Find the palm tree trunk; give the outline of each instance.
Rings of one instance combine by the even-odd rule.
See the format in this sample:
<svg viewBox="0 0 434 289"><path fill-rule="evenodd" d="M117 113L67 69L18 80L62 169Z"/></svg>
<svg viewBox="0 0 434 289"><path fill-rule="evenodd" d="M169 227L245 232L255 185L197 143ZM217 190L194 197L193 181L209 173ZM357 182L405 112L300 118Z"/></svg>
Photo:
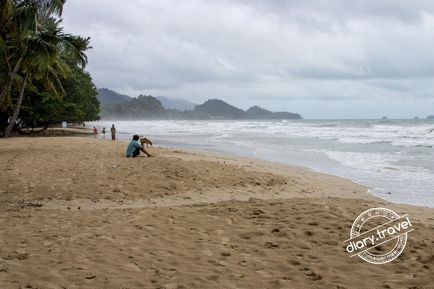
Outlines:
<svg viewBox="0 0 434 289"><path fill-rule="evenodd" d="M2 105L3 101L6 97L7 93L10 88L9 84L8 86L7 84L6 87L5 85L1 91L0 96L0 106Z"/></svg>
<svg viewBox="0 0 434 289"><path fill-rule="evenodd" d="M9 137L15 125L16 121L18 117L22 102L27 82L27 76L28 75L24 76L21 87L18 100L16 106L15 106L13 114L9 124L6 130L6 132L5 137Z"/></svg>
<svg viewBox="0 0 434 289"><path fill-rule="evenodd" d="M11 80L8 85L4 86L0 94L0 106L1 106L8 93L12 88ZM17 73L20 68L24 58L23 55L17 62L13 70L9 72L11 76L12 76ZM10 68L9 69L10 71Z"/></svg>

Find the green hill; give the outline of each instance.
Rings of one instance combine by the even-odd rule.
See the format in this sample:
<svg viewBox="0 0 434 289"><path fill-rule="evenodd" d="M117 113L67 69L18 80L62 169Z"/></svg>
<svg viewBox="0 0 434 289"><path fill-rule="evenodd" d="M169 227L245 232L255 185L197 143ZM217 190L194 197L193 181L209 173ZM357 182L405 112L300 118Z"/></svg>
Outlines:
<svg viewBox="0 0 434 289"><path fill-rule="evenodd" d="M196 105L193 111L195 113L208 116L209 118L228 119L239 119L244 118L245 114L244 111L221 100L217 99L212 99L207 101L200 105Z"/></svg>
<svg viewBox="0 0 434 289"><path fill-rule="evenodd" d="M249 108L246 112L246 118L253 119L301 119L300 115L296 113L286 112L273 112L265 109L258 106L254 106Z"/></svg>
<svg viewBox="0 0 434 289"><path fill-rule="evenodd" d="M165 108L160 100L150 95L141 95L136 98L131 98L128 96L120 94L108 89L98 89L98 96L102 105L101 116L105 119L200 119L292 119L302 119L299 114L287 112L273 112L265 109L258 106L254 106L245 111L227 103L219 99L211 99L204 102L203 104L194 106L193 110L189 110L169 109Z"/></svg>
<svg viewBox="0 0 434 289"><path fill-rule="evenodd" d="M167 113L159 100L151 96L140 95L136 98L130 98L129 100L119 103L106 104L103 108L102 113L101 112L103 118L110 119L159 119L167 117Z"/></svg>
<svg viewBox="0 0 434 289"><path fill-rule="evenodd" d="M132 98L126 95L120 94L112 90L106 88L102 88L97 90L98 95L97 96L97 97L99 101L102 106L109 104L120 103L128 101Z"/></svg>

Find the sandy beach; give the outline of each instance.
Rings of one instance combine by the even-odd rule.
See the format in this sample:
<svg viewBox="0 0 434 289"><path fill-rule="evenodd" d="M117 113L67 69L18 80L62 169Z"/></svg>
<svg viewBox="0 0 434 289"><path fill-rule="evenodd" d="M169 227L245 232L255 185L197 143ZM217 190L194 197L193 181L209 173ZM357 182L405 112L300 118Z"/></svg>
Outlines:
<svg viewBox="0 0 434 289"><path fill-rule="evenodd" d="M293 167L245 158L210 153L153 147L148 150L154 157L124 158L125 142L98 140L92 137L34 137L0 139L0 288L168 288L421 288L434 288L434 209L389 203L366 193L367 188L342 178L318 173L299 167ZM400 214L409 214L415 228L409 235L405 250L395 261L381 265L370 264L357 257L350 258L342 242L348 238L353 221L363 210L384 206Z"/></svg>

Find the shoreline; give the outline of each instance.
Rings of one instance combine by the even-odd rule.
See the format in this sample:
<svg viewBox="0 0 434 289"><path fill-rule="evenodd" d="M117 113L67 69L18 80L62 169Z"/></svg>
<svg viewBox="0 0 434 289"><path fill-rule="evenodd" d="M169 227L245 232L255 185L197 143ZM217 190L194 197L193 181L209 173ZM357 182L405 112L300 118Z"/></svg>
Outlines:
<svg viewBox="0 0 434 289"><path fill-rule="evenodd" d="M211 161L216 161L237 166L242 166L247 163L256 170L263 172L272 172L286 176L296 174L303 174L313 178L319 178L327 182L335 183L343 182L354 185L354 192L334 190L335 188L324 190L320 192L308 192L306 191L299 195L281 196L279 197L288 198L306 197L315 198L344 198L371 201L380 204L388 206L393 209L403 211L408 208L414 214L419 216L418 220L428 221L434 225L434 216L432 219L430 214L434 214L434 208L422 206L401 203L397 203L390 201L369 193L370 188L364 185L347 178L331 174L319 172L309 168L300 166L274 162L257 158L228 154L211 150L193 149L188 149L172 147L163 147L178 153L187 153L192 155L191 159L205 159Z"/></svg>
<svg viewBox="0 0 434 289"><path fill-rule="evenodd" d="M380 200L392 204L424 208L430 209L434 209L434 207L410 204L397 202L386 199L386 196L383 197L378 195L373 192L375 189L368 186L350 178L327 172L322 172L309 167L306 167L293 164L289 164L282 162L277 162L257 157L251 156L245 156L230 152L219 151L219 150L197 148L179 147L171 145L163 145L159 147L165 148L171 150L176 150L205 155L208 155L230 159L237 159L241 161L255 161L260 167L260 164L268 164L268 168L272 170L285 170L285 168L296 168L308 171L316 174L328 176L332 176L337 178L350 181L362 187L366 188L366 194L370 196L374 200ZM128 142L130 140L126 138L120 138L116 141Z"/></svg>
<svg viewBox="0 0 434 289"><path fill-rule="evenodd" d="M320 176L329 177L333 177L345 181L349 181L358 186L365 188L365 192L361 194L360 198L376 201L381 201L389 204L393 204L399 206L407 206L426 209L434 209L433 207L394 202L369 192L372 188L369 187L354 180L334 174L321 172L311 168L297 165L290 164L271 161L265 159L257 158L253 156L243 156L235 153L218 151L219 150L192 148L178 147L170 145L164 145L162 146L155 146L158 148L167 149L171 151L176 151L185 152L194 155L199 155L203 158L212 157L217 157L236 165L242 165L243 162L253 162L263 171L293 172L298 170ZM47 134L39 136L37 135L31 137L47 137L51 138L60 137L81 137L90 138L95 140L110 141L109 133L106 134L105 138L101 138L100 131L97 136L93 135L91 128L85 127L70 127L66 128L49 128ZM116 139L116 142L128 143L130 139L121 137ZM121 136L128 133L120 132ZM350 193L349 195L345 195L345 197L351 197ZM264 168L262 164L268 164Z"/></svg>
<svg viewBox="0 0 434 289"><path fill-rule="evenodd" d="M0 288L7 288L202 288L403 288L413 287L428 288L434 281L431 271L434 266L434 209L389 203L368 194L366 188L347 179L315 172L308 169L241 157L156 147L148 148L154 157L124 158L124 141L98 140L92 137L33 137L28 138L0 139L0 166L3 170L0 180ZM409 234L407 247L397 260L385 265L373 265L357 258L350 258L342 244L348 237L354 219L365 210L374 207L387 207L400 214L407 214L417 229Z"/></svg>
<svg viewBox="0 0 434 289"><path fill-rule="evenodd" d="M177 158L182 155L184 160L191 161L197 160L215 162L221 163L225 165L233 165L248 170L270 173L270 172L285 176L300 175L304 175L309 177L318 178L326 184L331 185L335 185L341 181L350 185L350 189L338 189L334 192L334 187L322 189L318 192L314 188L313 193L303 189L301 193L285 195L279 195L283 198L309 197L314 198L352 198L371 201L392 206L396 208L414 208L410 211L416 212L421 208L424 212L421 220L425 221L430 218L426 215L425 210L434 212L434 208L426 206L422 206L393 202L370 193L371 188L347 178L332 174L320 172L307 167L275 162L257 158L244 156L222 152L212 150L181 148L170 146L157 146L149 148L171 152L166 156L173 156ZM61 130L62 134L39 136L42 138L59 138L78 137L94 141L105 141L111 143L113 142L107 137L104 139L99 136L95 137L92 133L89 128L84 129L68 128L56 128L53 130ZM125 138L118 138L114 143L121 143L125 145L129 140ZM32 139L39 137L33 136Z"/></svg>
<svg viewBox="0 0 434 289"><path fill-rule="evenodd" d="M255 164L257 169L264 172L271 172L269 171L278 172L284 174L297 172L301 172L324 177L325 178L330 178L330 177L347 182L348 181L352 183L356 186L359 186L365 189L365 195L360 197L375 200L379 200L392 203L394 203L387 200L369 193L370 188L351 179L328 173L324 173L307 167L271 161L264 159L239 155L232 153L223 152L215 150L198 149L179 147L168 145L161 146L156 146L156 148L160 148L180 153L184 152L189 155L196 156L201 159L216 159L222 162L241 166L245 163ZM124 138L120 138L115 141L127 143L131 140ZM98 137L97 140L110 141L108 138L102 139ZM350 193L349 195L345 195L345 197L351 197ZM401 205L407 205L406 203Z"/></svg>
<svg viewBox="0 0 434 289"><path fill-rule="evenodd" d="M322 172L312 168L291 164L281 162L277 162L259 158L259 157L239 155L235 153L221 151L210 149L179 147L171 145L163 145L158 147L175 151L182 151L194 154L198 154L204 156L209 155L215 157L225 158L227 160L238 160L238 164L243 161L247 162L252 161L259 165L257 166L261 168L261 164L267 164L267 169L274 171L274 170L283 171L290 169L295 169L304 170L311 173L326 176L330 176L351 182L366 189L367 196L361 197L379 201L383 201L390 204L423 208L428 209L434 209L434 207L409 204L391 201L387 199L369 192L375 190L374 189L355 180L331 173ZM99 132L97 137L94 136L91 129L87 127L83 128L80 127L76 128L71 128L52 128L55 130L64 131L63 133L55 135L48 135L48 137L71 136L82 136L93 137L94 139L111 141L108 132L104 138L101 137ZM116 138L116 141L127 143L131 140L125 137ZM117 132L122 136L129 134L125 132ZM85 129L85 132L81 131Z"/></svg>
<svg viewBox="0 0 434 289"><path fill-rule="evenodd" d="M434 185L434 165L427 160L433 158L433 150L428 146L433 143L425 125L407 123L385 124L373 121L364 122L354 121L333 122L328 120L318 122L304 121L298 124L290 122L266 122L256 121L252 122L210 121L122 121L116 122L119 132L141 133L153 139L159 144L190 149L203 149L238 155L246 156L310 168L316 171L348 178L372 188L370 193L393 202L434 207L434 199L431 193ZM111 126L113 122L101 121L87 125ZM129 139L130 133L123 136Z"/></svg>

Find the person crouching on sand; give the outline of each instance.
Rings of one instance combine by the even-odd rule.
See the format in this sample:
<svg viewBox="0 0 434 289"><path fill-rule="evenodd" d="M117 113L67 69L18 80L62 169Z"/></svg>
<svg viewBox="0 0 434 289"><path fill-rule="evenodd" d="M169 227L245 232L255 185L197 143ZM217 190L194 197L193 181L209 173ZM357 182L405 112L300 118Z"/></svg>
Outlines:
<svg viewBox="0 0 434 289"><path fill-rule="evenodd" d="M143 153L149 157L151 157L151 155L144 149L144 145L140 145L142 144L139 142L140 137L138 135L134 135L131 142L128 145L126 151L126 157L137 157L140 153L141 150Z"/></svg>

